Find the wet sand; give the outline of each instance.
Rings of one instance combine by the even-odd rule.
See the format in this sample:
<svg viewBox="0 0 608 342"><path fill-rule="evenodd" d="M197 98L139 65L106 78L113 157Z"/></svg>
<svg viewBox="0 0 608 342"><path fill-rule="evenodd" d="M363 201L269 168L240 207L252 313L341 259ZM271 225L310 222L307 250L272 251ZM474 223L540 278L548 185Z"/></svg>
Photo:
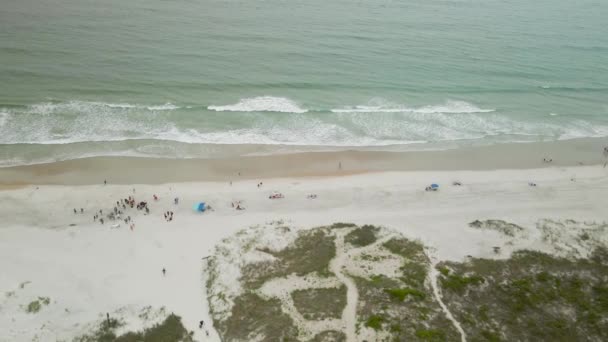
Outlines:
<svg viewBox="0 0 608 342"><path fill-rule="evenodd" d="M603 148L608 145L608 138L538 143L505 144L490 146L461 148L453 150L396 152L376 151L309 152L269 155L202 159L187 159L128 157L94 157L43 164L0 168L0 188L17 184L50 184L73 185L99 184L106 180L112 184L157 184L175 182L214 181L235 181L241 179L263 179L281 177L305 177L347 175L374 172L397 171L432 171L527 169L557 166L603 165L608 159L603 154ZM544 163L543 158L552 159L552 163Z"/></svg>

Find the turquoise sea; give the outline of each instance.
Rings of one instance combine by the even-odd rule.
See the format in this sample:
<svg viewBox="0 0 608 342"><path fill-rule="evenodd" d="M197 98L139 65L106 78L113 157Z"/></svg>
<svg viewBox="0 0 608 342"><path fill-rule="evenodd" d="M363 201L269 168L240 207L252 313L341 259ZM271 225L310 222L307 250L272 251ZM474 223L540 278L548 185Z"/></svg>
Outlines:
<svg viewBox="0 0 608 342"><path fill-rule="evenodd" d="M455 148L465 145L557 140L608 135L608 1L604 0L410 0L406 1L286 0L4 0L0 6L0 167L98 155L125 155L181 157L204 157L228 144L237 152L239 146L255 144L265 151L375 147L397 149Z"/></svg>

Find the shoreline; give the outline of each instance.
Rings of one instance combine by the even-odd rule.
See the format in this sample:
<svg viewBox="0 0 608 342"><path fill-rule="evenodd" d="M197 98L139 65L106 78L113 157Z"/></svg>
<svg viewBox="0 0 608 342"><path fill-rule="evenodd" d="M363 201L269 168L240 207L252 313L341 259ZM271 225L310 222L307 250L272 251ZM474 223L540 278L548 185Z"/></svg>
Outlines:
<svg viewBox="0 0 608 342"><path fill-rule="evenodd" d="M608 159L602 153L604 147L608 145L608 138L591 138L562 141L490 145L444 150L395 152L391 151L365 151L357 150L325 152L303 152L267 155L201 159L154 158L142 157L91 157L48 163L0 168L0 191L35 184L76 185L101 184L105 179L111 184L159 184L177 182L220 181L232 181L251 179L339 176L378 172L422 171L483 171L505 169L533 169L547 167L564 167L586 165L603 165ZM552 159L552 163L543 163L544 158Z"/></svg>

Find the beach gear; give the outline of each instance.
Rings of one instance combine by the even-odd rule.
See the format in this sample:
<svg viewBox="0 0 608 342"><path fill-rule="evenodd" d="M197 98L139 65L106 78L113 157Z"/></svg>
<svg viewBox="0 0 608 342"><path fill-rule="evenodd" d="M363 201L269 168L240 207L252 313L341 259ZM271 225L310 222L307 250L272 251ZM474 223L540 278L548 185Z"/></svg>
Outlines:
<svg viewBox="0 0 608 342"><path fill-rule="evenodd" d="M439 187L439 185L434 183L435 184L431 184L431 188L434 189L438 189Z"/></svg>
<svg viewBox="0 0 608 342"><path fill-rule="evenodd" d="M204 202L199 202L194 205L193 208L195 211L204 212L206 210L206 206Z"/></svg>

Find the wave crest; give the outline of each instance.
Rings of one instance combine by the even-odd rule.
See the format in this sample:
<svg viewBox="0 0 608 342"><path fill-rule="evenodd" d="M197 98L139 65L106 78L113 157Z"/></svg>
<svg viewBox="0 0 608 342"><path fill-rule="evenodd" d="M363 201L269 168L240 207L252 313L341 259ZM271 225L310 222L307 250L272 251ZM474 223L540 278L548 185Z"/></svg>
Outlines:
<svg viewBox="0 0 608 342"><path fill-rule="evenodd" d="M240 100L236 104L228 105L213 105L206 107L210 110L217 111L244 112L269 112L292 113L305 113L309 110L302 108L292 100L284 97L260 96L261 97L245 98Z"/></svg>
<svg viewBox="0 0 608 342"><path fill-rule="evenodd" d="M28 107L27 112L31 114L49 115L57 112L68 113L83 113L104 112L110 110L122 110L126 111L135 110L165 111L170 110L175 110L181 108L170 103L170 102L160 105L153 105L149 106L125 103L110 103L90 101L71 101L67 102L61 102L57 103L53 102L49 102L34 104Z"/></svg>
<svg viewBox="0 0 608 342"><path fill-rule="evenodd" d="M352 107L346 107L335 109L331 109L331 112L336 113L407 113L430 114L455 114L478 113L486 113L495 111L495 109L482 109L470 103L463 101L448 100L444 104L438 105L430 105L419 107L409 107L404 105L394 104L381 99L376 99L365 105L360 105Z"/></svg>

